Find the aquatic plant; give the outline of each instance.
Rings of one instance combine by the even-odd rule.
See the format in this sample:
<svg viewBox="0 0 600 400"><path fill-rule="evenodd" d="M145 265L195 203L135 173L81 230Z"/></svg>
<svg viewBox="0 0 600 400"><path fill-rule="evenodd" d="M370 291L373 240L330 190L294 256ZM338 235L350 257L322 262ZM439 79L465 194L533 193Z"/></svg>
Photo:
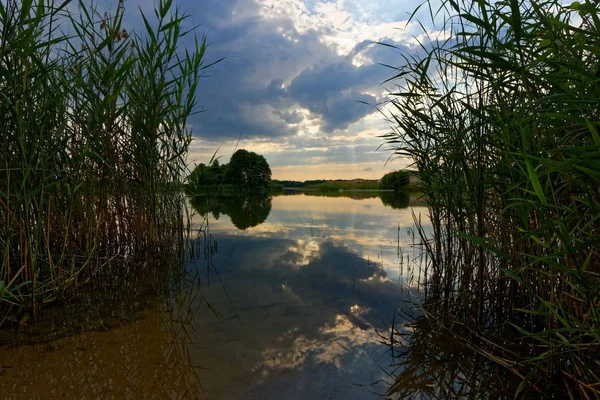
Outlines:
<svg viewBox="0 0 600 400"><path fill-rule="evenodd" d="M429 206L434 235L422 235L424 249L428 253L426 315L444 323L446 333L456 331L458 325L469 334L448 336L506 369L521 381L512 389L517 396L541 396L551 392L560 397L591 398L600 396L600 182L600 61L599 4L588 0L565 5L560 1L448 1L437 10L429 3L432 19L444 22L435 35L425 33L418 52L404 56L404 64L395 70L388 119L392 131L384 137L396 154L409 157L413 161ZM389 395L406 396L402 385L392 385Z"/></svg>
<svg viewBox="0 0 600 400"><path fill-rule="evenodd" d="M186 170L186 155L192 137L185 120L197 110L196 92L201 71L208 66L204 61L207 40L195 37L194 28L186 29L186 16L173 9L171 0L159 0L152 17L141 12L141 31L134 31L124 23L124 2L120 0L112 10L102 13L83 1L58 3L48 0L10 0L0 3L0 294L1 315L13 315L22 310L21 322L44 305L66 296L75 288L98 281L106 270L112 275L130 272L132 263L165 265L181 256L183 233L183 199L181 186Z"/></svg>

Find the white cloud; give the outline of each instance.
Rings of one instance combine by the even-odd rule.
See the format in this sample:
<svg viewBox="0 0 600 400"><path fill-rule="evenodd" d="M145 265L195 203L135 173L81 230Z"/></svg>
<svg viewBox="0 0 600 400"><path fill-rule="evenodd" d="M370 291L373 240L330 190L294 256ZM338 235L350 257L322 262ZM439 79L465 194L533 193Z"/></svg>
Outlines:
<svg viewBox="0 0 600 400"><path fill-rule="evenodd" d="M421 28L416 23L406 24L406 19L413 6L410 0L399 8L397 3L386 0L339 0L335 1L297 0L233 0L229 2L205 0L211 33L208 38L213 44L209 51L217 57L226 56L226 60L209 71L210 77L202 83L198 97L207 111L192 119L198 140L193 143L189 160L193 162L207 162L218 147L225 163L234 151L238 135L243 134L239 147L265 155L277 179L346 178L381 178L390 153L376 150L382 141L377 136L389 131L383 116L361 101L374 104L384 100L385 88L380 84L393 73L376 62L394 65L401 60L398 53L419 51L415 39ZM374 44L379 40L399 46L396 50Z"/></svg>
<svg viewBox="0 0 600 400"><path fill-rule="evenodd" d="M267 20L283 18L287 19L291 22L295 32L282 32L283 36L290 40L296 40L298 34L302 35L310 31L319 32L321 42L336 49L338 55L343 56L349 55L360 43L367 41L378 42L386 39L395 42L416 45L416 41L412 40L412 36L418 32L420 28L415 21L407 25L407 20L395 20L388 22L377 20L364 10L362 5L351 4L347 1L327 2L318 2L311 11L302 0L258 0L263 7L260 12L261 16ZM366 59L356 63L364 64Z"/></svg>

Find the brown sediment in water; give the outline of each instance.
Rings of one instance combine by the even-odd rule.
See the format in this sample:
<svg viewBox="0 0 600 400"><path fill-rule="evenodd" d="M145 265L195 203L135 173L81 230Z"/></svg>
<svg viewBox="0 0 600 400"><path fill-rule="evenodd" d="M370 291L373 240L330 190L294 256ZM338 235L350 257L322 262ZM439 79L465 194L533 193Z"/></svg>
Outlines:
<svg viewBox="0 0 600 400"><path fill-rule="evenodd" d="M202 398L202 390L198 376L190 360L186 345L182 338L185 333L181 326L169 319L165 311L145 309L137 320L106 331L90 331L44 343L17 346L13 345L0 348L0 391L2 398L13 399L165 399L169 398L186 399Z"/></svg>

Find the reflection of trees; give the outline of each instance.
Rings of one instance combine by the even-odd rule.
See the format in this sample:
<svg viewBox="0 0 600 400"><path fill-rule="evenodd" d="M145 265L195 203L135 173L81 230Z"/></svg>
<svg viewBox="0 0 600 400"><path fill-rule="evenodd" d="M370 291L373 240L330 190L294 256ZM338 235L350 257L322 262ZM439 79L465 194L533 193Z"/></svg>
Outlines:
<svg viewBox="0 0 600 400"><path fill-rule="evenodd" d="M380 193L379 191L342 191L326 192L313 190L307 191L287 191L280 193L275 193L274 196L296 196L301 195L317 197L327 197L338 198L342 197L357 200L368 199L372 198L379 197Z"/></svg>
<svg viewBox="0 0 600 400"><path fill-rule="evenodd" d="M409 206L410 198L410 193L406 191L389 192L381 191L353 191L331 192L309 191L293 191L291 192L286 192L275 194L282 196L293 196L300 195L320 197L335 197L337 198L342 197L357 200L368 199L378 197L380 197L383 204L390 207L397 209L407 208Z"/></svg>
<svg viewBox="0 0 600 400"><path fill-rule="evenodd" d="M381 192L380 195L382 203L387 206L397 209L406 208L409 206L409 193L404 191L398 191L394 192Z"/></svg>
<svg viewBox="0 0 600 400"><path fill-rule="evenodd" d="M246 192L235 195L223 195L209 194L196 196L190 199L191 204L197 212L203 215L211 213L215 219L219 218L222 213L229 216L234 226L241 230L256 226L263 223L267 218L271 210L271 202L272 198L266 193L253 193Z"/></svg>

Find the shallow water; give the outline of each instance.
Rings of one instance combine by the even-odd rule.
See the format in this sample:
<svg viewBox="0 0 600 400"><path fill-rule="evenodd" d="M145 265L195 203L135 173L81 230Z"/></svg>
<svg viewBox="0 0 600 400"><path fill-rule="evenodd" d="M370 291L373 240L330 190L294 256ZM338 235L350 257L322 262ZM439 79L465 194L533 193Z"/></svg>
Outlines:
<svg viewBox="0 0 600 400"><path fill-rule="evenodd" d="M421 297L419 286L418 250L413 249L413 213L427 215L423 207L396 209L384 204L380 198L323 197L295 195L274 197L271 201L247 199L236 205L233 200L208 214L208 228L216 245L214 255L187 265L188 275L199 290L185 290L165 302L148 306L131 321L111 329L86 332L46 343L2 349L0 377L0 393L7 398L188 398L230 399L375 399L388 388L392 358L380 335L386 336L396 309L410 309L413 302ZM206 222L201 215L194 215L192 228L206 228ZM205 214L208 210L201 201L191 202ZM395 317L396 328L402 330L402 322Z"/></svg>

